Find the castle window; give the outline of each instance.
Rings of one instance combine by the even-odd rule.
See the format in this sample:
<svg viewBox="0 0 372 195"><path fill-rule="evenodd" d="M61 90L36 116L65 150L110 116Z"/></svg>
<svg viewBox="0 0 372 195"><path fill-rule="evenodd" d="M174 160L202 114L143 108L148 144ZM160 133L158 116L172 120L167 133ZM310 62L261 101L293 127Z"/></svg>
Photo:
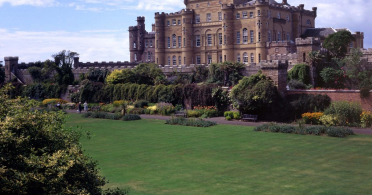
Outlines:
<svg viewBox="0 0 372 195"><path fill-rule="evenodd" d="M172 19L172 25L176 25L176 19Z"/></svg>
<svg viewBox="0 0 372 195"><path fill-rule="evenodd" d="M186 64L186 57L184 57L184 64Z"/></svg>
<svg viewBox="0 0 372 195"><path fill-rule="evenodd" d="M167 21L167 26L170 26L170 21Z"/></svg>
<svg viewBox="0 0 372 195"><path fill-rule="evenodd" d="M136 42L133 43L133 48L136 48Z"/></svg>
<svg viewBox="0 0 372 195"><path fill-rule="evenodd" d="M197 64L201 64L201 59L200 55L197 55L196 58L196 62Z"/></svg>
<svg viewBox="0 0 372 195"><path fill-rule="evenodd" d="M211 64L212 62L212 56L210 55L208 55L208 64Z"/></svg>
<svg viewBox="0 0 372 195"><path fill-rule="evenodd" d="M281 34L278 30L277 39L277 41L281 41Z"/></svg>
<svg viewBox="0 0 372 195"><path fill-rule="evenodd" d="M177 43L176 40L177 42L176 37L175 33L172 37L172 41L173 45L172 43L173 48L176 48Z"/></svg>
<svg viewBox="0 0 372 195"><path fill-rule="evenodd" d="M212 35L211 34L207 34L207 44L208 46L212 46Z"/></svg>
<svg viewBox="0 0 372 195"><path fill-rule="evenodd" d="M259 62L261 62L261 54L259 54Z"/></svg>
<svg viewBox="0 0 372 195"><path fill-rule="evenodd" d="M199 4L196 4L197 9L199 6Z"/></svg>
<svg viewBox="0 0 372 195"><path fill-rule="evenodd" d="M145 47L148 47L148 41L145 41Z"/></svg>
<svg viewBox="0 0 372 195"><path fill-rule="evenodd" d="M246 65L248 62L248 55L249 54L245 53L243 55L243 61Z"/></svg>
<svg viewBox="0 0 372 195"><path fill-rule="evenodd" d="M207 6L210 6L210 2L208 2Z"/></svg>
<svg viewBox="0 0 372 195"><path fill-rule="evenodd" d="M182 64L181 57L181 56L178 57L179 63L180 66Z"/></svg>
<svg viewBox="0 0 372 195"><path fill-rule="evenodd" d="M226 63L227 59L227 56L225 54L224 56L224 60Z"/></svg>
<svg viewBox="0 0 372 195"><path fill-rule="evenodd" d="M211 22L211 13L207 13L206 16L206 20L207 22Z"/></svg>
<svg viewBox="0 0 372 195"><path fill-rule="evenodd" d="M195 21L196 23L200 23L200 15L196 15L195 17Z"/></svg>
<svg viewBox="0 0 372 195"><path fill-rule="evenodd" d="M173 65L177 65L177 61L176 56L173 56Z"/></svg>
<svg viewBox="0 0 372 195"><path fill-rule="evenodd" d="M271 18L271 10L268 10L268 18Z"/></svg>
<svg viewBox="0 0 372 195"><path fill-rule="evenodd" d="M240 31L238 31L237 34L237 44L240 44Z"/></svg>
<svg viewBox="0 0 372 195"><path fill-rule="evenodd" d="M261 42L261 33L259 31L258 36L258 42Z"/></svg>
<svg viewBox="0 0 372 195"><path fill-rule="evenodd" d="M219 33L219 45L222 45L223 43L222 33Z"/></svg>
<svg viewBox="0 0 372 195"><path fill-rule="evenodd" d="M139 42L139 46L141 47L142 46L142 42Z"/></svg>
<svg viewBox="0 0 372 195"><path fill-rule="evenodd" d="M268 41L271 42L272 41L271 38L271 31L268 31Z"/></svg>
<svg viewBox="0 0 372 195"><path fill-rule="evenodd" d="M151 39L150 42L150 47L153 47L153 43Z"/></svg>
<svg viewBox="0 0 372 195"><path fill-rule="evenodd" d="M307 24L310 25L311 25L311 21L309 20L307 20Z"/></svg>
<svg viewBox="0 0 372 195"><path fill-rule="evenodd" d="M248 32L246 28L244 28L243 31L243 42L244 44L248 43Z"/></svg>
<svg viewBox="0 0 372 195"><path fill-rule="evenodd" d="M186 43L185 38L183 38L183 47L185 47Z"/></svg>
<svg viewBox="0 0 372 195"><path fill-rule="evenodd" d="M261 12L262 11L258 10L258 16L261 16Z"/></svg>
<svg viewBox="0 0 372 195"><path fill-rule="evenodd" d="M218 15L219 21L222 21L222 13L220 12L218 12Z"/></svg>
<svg viewBox="0 0 372 195"><path fill-rule="evenodd" d="M253 12L250 12L250 18L253 18Z"/></svg>
<svg viewBox="0 0 372 195"><path fill-rule="evenodd" d="M223 17L224 20L226 20L226 14L224 14Z"/></svg>
<svg viewBox="0 0 372 195"><path fill-rule="evenodd" d="M242 18L247 18L247 11L243 11L242 14Z"/></svg>
<svg viewBox="0 0 372 195"><path fill-rule="evenodd" d="M183 23L185 23L185 18L183 18Z"/></svg>
<svg viewBox="0 0 372 195"><path fill-rule="evenodd" d="M353 48L353 42L350 42L349 47L352 48Z"/></svg>
<svg viewBox="0 0 372 195"><path fill-rule="evenodd" d="M237 62L240 62L241 61L240 54L239 52L237 55Z"/></svg>
<svg viewBox="0 0 372 195"><path fill-rule="evenodd" d="M167 47L170 48L170 37L167 37Z"/></svg>
<svg viewBox="0 0 372 195"><path fill-rule="evenodd" d="M156 58L156 62L158 65L158 58Z"/></svg>
<svg viewBox="0 0 372 195"><path fill-rule="evenodd" d="M240 19L240 13L237 13L236 15L236 19Z"/></svg>
<svg viewBox="0 0 372 195"><path fill-rule="evenodd" d="M134 54L134 60L137 61L137 54Z"/></svg>
<svg viewBox="0 0 372 195"><path fill-rule="evenodd" d="M178 36L178 47L181 48L181 38L182 40L181 36Z"/></svg>
<svg viewBox="0 0 372 195"><path fill-rule="evenodd" d="M250 43L254 43L254 32L252 29L250 32Z"/></svg>
<svg viewBox="0 0 372 195"><path fill-rule="evenodd" d="M281 13L279 11L277 17L279 19L281 19Z"/></svg>
<svg viewBox="0 0 372 195"><path fill-rule="evenodd" d="M148 52L148 61L151 61L151 54L152 53Z"/></svg>
<svg viewBox="0 0 372 195"><path fill-rule="evenodd" d="M156 41L156 48L158 49L159 48L158 41L157 39Z"/></svg>
<svg viewBox="0 0 372 195"><path fill-rule="evenodd" d="M287 41L290 41L290 33L287 33Z"/></svg>
<svg viewBox="0 0 372 195"><path fill-rule="evenodd" d="M255 54L251 53L251 63L254 63L254 55Z"/></svg>
<svg viewBox="0 0 372 195"><path fill-rule="evenodd" d="M196 47L200 47L200 35L196 35Z"/></svg>
<svg viewBox="0 0 372 195"><path fill-rule="evenodd" d="M303 62L306 62L306 53L303 53Z"/></svg>
<svg viewBox="0 0 372 195"><path fill-rule="evenodd" d="M225 46L227 42L227 38L225 34L224 36L224 44Z"/></svg>
<svg viewBox="0 0 372 195"><path fill-rule="evenodd" d="M178 20L178 25L181 25L181 20Z"/></svg>
<svg viewBox="0 0 372 195"><path fill-rule="evenodd" d="M290 21L290 17L288 13L287 16L287 21Z"/></svg>
<svg viewBox="0 0 372 195"><path fill-rule="evenodd" d="M170 65L170 57L168 55L168 65Z"/></svg>

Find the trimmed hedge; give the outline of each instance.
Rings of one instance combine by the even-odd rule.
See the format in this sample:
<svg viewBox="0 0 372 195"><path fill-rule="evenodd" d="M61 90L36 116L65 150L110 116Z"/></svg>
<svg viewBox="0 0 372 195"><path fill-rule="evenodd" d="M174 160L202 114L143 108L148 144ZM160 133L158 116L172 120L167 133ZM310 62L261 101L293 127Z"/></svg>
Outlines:
<svg viewBox="0 0 372 195"><path fill-rule="evenodd" d="M167 119L165 124L176 125L188 126L201 127L208 127L213 126L218 124L215 122L210 121L206 121L202 119L186 119L182 117L176 117L172 116L171 119L168 120Z"/></svg>
<svg viewBox="0 0 372 195"><path fill-rule="evenodd" d="M130 121L135 120L139 120L142 118L138 115L134 115L132 114L126 115L123 117L119 114L111 114L104 112L87 112L82 115L83 118L97 118L104 119L117 120Z"/></svg>

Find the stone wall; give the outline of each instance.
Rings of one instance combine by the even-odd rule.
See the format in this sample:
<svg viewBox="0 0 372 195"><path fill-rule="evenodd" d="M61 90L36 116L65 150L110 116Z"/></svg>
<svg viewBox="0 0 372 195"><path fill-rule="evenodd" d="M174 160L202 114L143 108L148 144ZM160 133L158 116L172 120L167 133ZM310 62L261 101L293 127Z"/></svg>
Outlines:
<svg viewBox="0 0 372 195"><path fill-rule="evenodd" d="M358 90L289 90L284 92L285 95L296 94L309 94L318 95L316 94L328 95L331 99L333 101L352 101L361 103L363 109L367 111L372 111L372 91L370 92L370 96L366 98L361 98L360 95L360 91Z"/></svg>

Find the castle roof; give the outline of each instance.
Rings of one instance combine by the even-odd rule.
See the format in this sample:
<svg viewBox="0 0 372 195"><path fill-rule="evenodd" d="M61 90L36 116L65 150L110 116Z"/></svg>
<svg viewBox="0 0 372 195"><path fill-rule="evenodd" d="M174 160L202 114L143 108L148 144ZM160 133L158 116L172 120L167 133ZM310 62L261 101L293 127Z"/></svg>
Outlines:
<svg viewBox="0 0 372 195"><path fill-rule="evenodd" d="M303 35L302 36L303 38L312 37L325 37L329 35L337 32L336 30L331 27L327 27L329 28L311 28L307 29Z"/></svg>

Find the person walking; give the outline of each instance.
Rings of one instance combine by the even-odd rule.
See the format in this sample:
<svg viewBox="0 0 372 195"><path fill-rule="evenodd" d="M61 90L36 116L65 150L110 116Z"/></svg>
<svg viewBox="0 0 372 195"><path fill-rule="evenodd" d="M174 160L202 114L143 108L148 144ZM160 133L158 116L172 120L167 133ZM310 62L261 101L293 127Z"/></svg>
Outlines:
<svg viewBox="0 0 372 195"><path fill-rule="evenodd" d="M81 102L79 102L78 107L78 113L81 113L82 107Z"/></svg>
<svg viewBox="0 0 372 195"><path fill-rule="evenodd" d="M84 107L84 111L87 112L88 112L88 104L86 100L84 104L83 103Z"/></svg>

